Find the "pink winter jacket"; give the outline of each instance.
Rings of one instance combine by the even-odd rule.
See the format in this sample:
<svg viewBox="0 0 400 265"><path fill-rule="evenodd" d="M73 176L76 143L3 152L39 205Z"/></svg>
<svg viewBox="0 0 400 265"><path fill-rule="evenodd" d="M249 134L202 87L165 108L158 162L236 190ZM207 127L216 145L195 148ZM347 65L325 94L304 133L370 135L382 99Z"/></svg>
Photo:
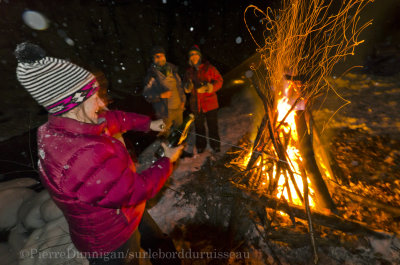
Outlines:
<svg viewBox="0 0 400 265"><path fill-rule="evenodd" d="M49 116L49 121L38 129L39 168L42 182L49 192L54 201L63 212L68 222L72 241L78 250L82 252L90 252L107 253L120 247L132 234L138 226L145 208L146 201L154 196L161 188L171 173L172 169L169 158L161 158L148 169L139 174L135 172L135 167L124 145L111 135L129 130L148 131L150 124L150 118L138 114L115 111L108 111L103 116L106 120L98 125L83 123L76 120L63 117Z"/></svg>

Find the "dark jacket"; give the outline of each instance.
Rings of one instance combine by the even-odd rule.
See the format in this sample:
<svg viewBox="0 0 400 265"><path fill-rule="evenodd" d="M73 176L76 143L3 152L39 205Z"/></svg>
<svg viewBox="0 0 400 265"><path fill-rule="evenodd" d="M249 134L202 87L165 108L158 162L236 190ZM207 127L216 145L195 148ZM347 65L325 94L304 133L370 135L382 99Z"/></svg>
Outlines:
<svg viewBox="0 0 400 265"><path fill-rule="evenodd" d="M138 226L145 208L146 201L154 196L161 188L173 170L169 158L161 158L148 169L138 174L126 148L121 142L111 136L129 130L145 131L149 130L151 120L147 116L117 111L109 111L102 115L105 121L97 125L84 123L69 118L49 115L49 121L38 129L39 168L41 180L55 202L63 212L68 222L72 241L78 250L82 252L93 252L106 253L114 250L128 240Z"/></svg>
<svg viewBox="0 0 400 265"><path fill-rule="evenodd" d="M221 88L223 83L223 79L221 75L215 67L208 62L203 62L197 69L192 66L187 69L185 76L185 83L192 81L194 86L194 87L190 94L190 105L191 111L197 113L201 112L205 113L212 110L219 108L216 92ZM211 83L213 86L213 91L210 93L197 93L196 89L206 84L207 83Z"/></svg>
<svg viewBox="0 0 400 265"><path fill-rule="evenodd" d="M154 109L156 113L157 118L164 118L168 117L168 99L159 97L161 94L170 90L167 87L163 86L159 78L160 74L164 76L157 68L156 64L152 64L148 70L147 75L145 79L145 86L143 91L143 95L148 102L152 104ZM177 67L171 63L167 62L167 66L171 69L174 76L177 82L177 87L180 98L183 103L187 100L182 86L182 82L180 77L177 71Z"/></svg>

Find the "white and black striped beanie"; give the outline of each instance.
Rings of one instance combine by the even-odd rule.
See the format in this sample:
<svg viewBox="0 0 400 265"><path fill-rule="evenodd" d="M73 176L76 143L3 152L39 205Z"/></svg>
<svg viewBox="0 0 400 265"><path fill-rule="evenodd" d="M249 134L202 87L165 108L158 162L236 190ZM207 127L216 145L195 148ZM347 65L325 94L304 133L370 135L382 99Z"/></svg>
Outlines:
<svg viewBox="0 0 400 265"><path fill-rule="evenodd" d="M45 51L37 45L25 42L18 45L15 51L15 55L18 61L17 72L17 78L22 85L32 96L39 104L46 108L49 113L53 115L59 115L68 111L81 104L98 90L98 84L93 74L86 70L68 61L61 59L45 56Z"/></svg>

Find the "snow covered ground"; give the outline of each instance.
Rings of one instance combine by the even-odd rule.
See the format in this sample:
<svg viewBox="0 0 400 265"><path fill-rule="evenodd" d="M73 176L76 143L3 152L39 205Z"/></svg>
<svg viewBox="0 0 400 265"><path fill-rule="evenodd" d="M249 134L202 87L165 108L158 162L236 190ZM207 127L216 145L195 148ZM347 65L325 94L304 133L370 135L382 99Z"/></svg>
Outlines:
<svg viewBox="0 0 400 265"><path fill-rule="evenodd" d="M237 146L237 142L246 134L252 135L256 132L256 127L259 123L260 113L259 107L256 103L257 99L252 88L248 87L243 90L232 99L231 106L219 109L219 128L221 143L221 153L217 154L213 154L209 146L204 153L200 154L195 153L194 158L186 158L180 160L171 177L172 181L161 199L149 212L164 231L168 233L172 231L175 225L188 220L193 217L197 209L196 205L189 205L184 208L176 206L177 202L181 200L183 191L180 187L190 181L189 175L195 171L199 170L207 158L211 156L214 161L222 156L225 152L233 146Z"/></svg>

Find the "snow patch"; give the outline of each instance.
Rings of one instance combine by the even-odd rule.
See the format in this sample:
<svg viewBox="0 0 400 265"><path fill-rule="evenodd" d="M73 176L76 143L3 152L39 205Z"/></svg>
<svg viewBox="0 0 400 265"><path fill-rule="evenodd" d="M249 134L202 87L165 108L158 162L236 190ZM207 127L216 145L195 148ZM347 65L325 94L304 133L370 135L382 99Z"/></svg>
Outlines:
<svg viewBox="0 0 400 265"><path fill-rule="evenodd" d="M39 155L44 161L45 157L45 153L43 149L39 149Z"/></svg>

